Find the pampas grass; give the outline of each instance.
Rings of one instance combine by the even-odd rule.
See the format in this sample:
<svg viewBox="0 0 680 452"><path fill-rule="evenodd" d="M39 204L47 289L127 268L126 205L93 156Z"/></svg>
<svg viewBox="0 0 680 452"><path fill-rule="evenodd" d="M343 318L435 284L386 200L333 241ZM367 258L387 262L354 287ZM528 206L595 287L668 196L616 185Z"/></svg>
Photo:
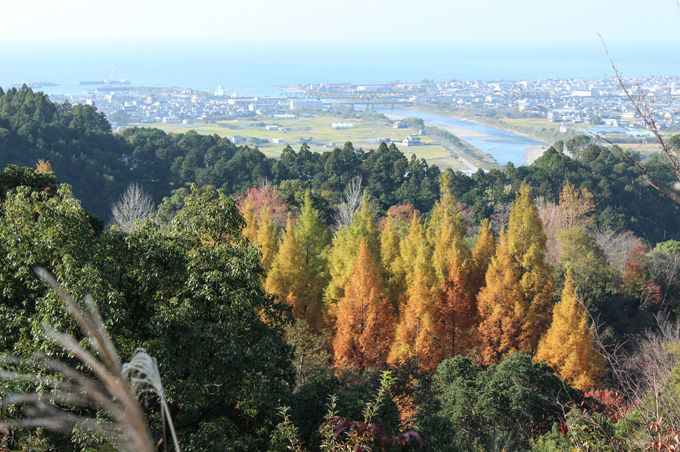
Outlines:
<svg viewBox="0 0 680 452"><path fill-rule="evenodd" d="M59 296L96 353L96 357L82 347L72 336L59 332L47 324L43 325L45 336L91 369L94 379L59 361L40 357L29 360L8 356L0 356L0 378L29 383L49 389L48 391L10 395L3 401L3 405L22 404L25 408L26 418L19 420L0 422L0 429L10 427L44 428L57 431L72 432L75 427L100 436L114 443L119 450L133 452L153 452L152 440L146 420L138 402L140 395L151 393L160 398L162 414L170 429L176 451L180 450L166 401L156 361L141 348L136 351L130 363L121 364L117 351L105 328L99 312L91 297L85 296L83 309L63 289L46 269L38 268L36 272ZM106 414L107 420L100 420L74 414L64 410L64 406L93 408ZM9 368L29 368L30 372L18 372Z"/></svg>

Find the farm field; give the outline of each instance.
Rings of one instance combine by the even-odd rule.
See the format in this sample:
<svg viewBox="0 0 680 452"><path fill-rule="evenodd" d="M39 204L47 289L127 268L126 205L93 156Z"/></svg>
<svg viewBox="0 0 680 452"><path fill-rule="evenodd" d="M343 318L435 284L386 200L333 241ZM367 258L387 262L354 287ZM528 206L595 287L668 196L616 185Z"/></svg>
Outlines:
<svg viewBox="0 0 680 452"><path fill-rule="evenodd" d="M413 154L439 166L465 170L467 166L462 163L448 150L443 147L438 140L426 135L420 136L421 145L408 147L400 142L408 135L418 135L418 131L412 128L393 128L393 121L377 119L343 118L326 116L314 117L299 117L292 119L282 119L266 116L261 117L220 121L213 123L169 124L154 124L150 127L158 128L169 133L183 133L193 129L200 134L214 134L231 139L236 136L241 137L244 144L256 146L265 154L271 157L278 157L287 144L296 149L305 141L312 151L323 152L342 146L350 140L356 148L373 149L379 145L380 139L390 138L408 158ZM336 129L332 128L332 123L342 123L353 124L353 128ZM267 130L268 126L279 126L280 130Z"/></svg>

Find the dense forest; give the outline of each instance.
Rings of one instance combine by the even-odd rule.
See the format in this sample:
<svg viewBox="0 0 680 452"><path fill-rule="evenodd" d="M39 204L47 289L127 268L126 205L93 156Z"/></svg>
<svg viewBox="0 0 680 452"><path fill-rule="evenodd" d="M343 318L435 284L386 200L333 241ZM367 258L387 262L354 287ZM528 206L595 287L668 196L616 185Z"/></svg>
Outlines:
<svg viewBox="0 0 680 452"><path fill-rule="evenodd" d="M427 451L466 451L658 450L678 446L678 320L680 297L680 209L649 186L629 158L582 137L557 143L532 165L477 172L472 176L440 169L414 157L409 160L393 145L365 151L350 144L322 154L286 147L277 161L251 147L234 145L224 138L189 133L172 135L153 129L127 129L116 135L95 107L52 103L46 96L24 87L0 93L0 213L0 352L29 358L40 352L78 367L75 359L44 338L43 323L83 339L56 295L34 275L34 267L46 268L76 300L91 294L123 361L141 346L156 358L182 450L346 450L357 430L338 428L337 448L331 448L319 427L336 418L379 422L386 432L417 431ZM112 450L110 440L79 428L67 435L11 428L0 431L0 450ZM674 172L658 157L644 162L658 180L672 186ZM126 211L125 192L156 205L141 215L111 213ZM154 438L163 438L162 412L150 401L146 410ZM0 418L24 419L31 413L20 404L0 405ZM1 395L29 390L31 382L2 380ZM367 435L362 450L380 450L379 438ZM80 415L98 416L94 407L69 408ZM416 450L420 441L411 440L405 447Z"/></svg>

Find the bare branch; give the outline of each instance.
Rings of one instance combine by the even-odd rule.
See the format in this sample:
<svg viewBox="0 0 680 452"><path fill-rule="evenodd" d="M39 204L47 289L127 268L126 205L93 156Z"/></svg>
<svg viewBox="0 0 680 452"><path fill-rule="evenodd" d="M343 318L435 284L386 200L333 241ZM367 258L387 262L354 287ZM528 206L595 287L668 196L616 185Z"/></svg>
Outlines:
<svg viewBox="0 0 680 452"><path fill-rule="evenodd" d="M598 33L604 47L605 53L610 62L616 78L624 93L645 125L652 133L659 144L671 167L676 178L680 181L680 162L678 152L673 152L664 140L654 119L653 111L647 99L646 94L638 83L637 88L637 95L634 95L626 86L621 75L609 53L607 46L602 36ZM653 177L642 163L633 158L630 154L621 149L618 145L613 143L605 137L599 136L601 138L624 156L641 170L647 182L664 196L676 205L680 206L680 195L676 194L668 187L660 183Z"/></svg>
<svg viewBox="0 0 680 452"><path fill-rule="evenodd" d="M112 206L112 223L122 230L129 233L134 231L137 228L139 223L146 219L154 213L155 209L152 197L147 193L136 183L131 183L121 197L117 203Z"/></svg>
<svg viewBox="0 0 680 452"><path fill-rule="evenodd" d="M354 217L355 213L361 209L363 192L361 185L362 180L360 176L356 176L347 186L343 194L343 202L339 207L333 217L335 222L336 230L340 230L346 228L351 222Z"/></svg>

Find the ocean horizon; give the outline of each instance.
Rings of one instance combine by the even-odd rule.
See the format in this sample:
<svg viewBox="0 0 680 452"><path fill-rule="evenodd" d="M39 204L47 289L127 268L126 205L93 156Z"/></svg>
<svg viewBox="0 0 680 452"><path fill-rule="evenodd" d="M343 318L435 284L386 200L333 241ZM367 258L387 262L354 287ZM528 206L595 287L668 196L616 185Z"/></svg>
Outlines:
<svg viewBox="0 0 680 452"><path fill-rule="evenodd" d="M48 94L77 94L93 87L75 85L77 81L104 80L116 68L114 79L123 76L135 86L176 86L214 92L220 86L228 93L232 92L243 95L278 95L284 86L313 83L374 83L464 80L515 80L613 77L614 72L599 40L575 43L528 42L524 43L432 43L407 42L379 43L244 43L201 41L153 41L92 42L0 43L0 86L4 89L30 82L49 82L61 85L40 88ZM670 43L609 43L610 54L624 77L653 75L662 76L680 76L680 46Z"/></svg>

